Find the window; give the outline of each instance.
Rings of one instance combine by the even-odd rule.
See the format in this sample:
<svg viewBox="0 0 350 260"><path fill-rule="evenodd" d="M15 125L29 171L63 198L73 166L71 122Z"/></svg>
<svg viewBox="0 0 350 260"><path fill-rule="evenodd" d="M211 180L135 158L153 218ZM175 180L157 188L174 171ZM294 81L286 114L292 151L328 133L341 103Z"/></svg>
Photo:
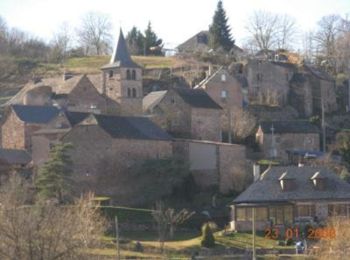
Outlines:
<svg viewBox="0 0 350 260"><path fill-rule="evenodd" d="M263 78L263 74L261 73L259 73L256 75L257 79L258 82L262 82Z"/></svg>
<svg viewBox="0 0 350 260"><path fill-rule="evenodd" d="M221 97L222 99L226 99L228 95L228 91L226 90L222 90L221 93Z"/></svg>
<svg viewBox="0 0 350 260"><path fill-rule="evenodd" d="M175 104L175 97L171 97L170 102L172 103L170 104Z"/></svg>
<svg viewBox="0 0 350 260"><path fill-rule="evenodd" d="M251 221L252 219L252 212L251 208L236 208L236 220L239 221Z"/></svg>
<svg viewBox="0 0 350 260"><path fill-rule="evenodd" d="M109 78L112 78L113 76L113 71L111 69L109 72Z"/></svg>
<svg viewBox="0 0 350 260"><path fill-rule="evenodd" d="M127 80L130 80L131 79L131 75L130 70L127 70Z"/></svg>
<svg viewBox="0 0 350 260"><path fill-rule="evenodd" d="M288 205L284 206L281 206L269 207L269 216L270 222L271 220L273 224L282 224L293 223L293 207Z"/></svg>
<svg viewBox="0 0 350 260"><path fill-rule="evenodd" d="M136 98L136 89L134 87L132 90L132 97L135 98Z"/></svg>
<svg viewBox="0 0 350 260"><path fill-rule="evenodd" d="M129 87L127 90L127 97L131 97L131 91Z"/></svg>
<svg viewBox="0 0 350 260"><path fill-rule="evenodd" d="M131 76L132 80L136 80L136 71L134 70L132 70L132 78Z"/></svg>
<svg viewBox="0 0 350 260"><path fill-rule="evenodd" d="M224 82L226 81L226 74L221 74L221 81Z"/></svg>
<svg viewBox="0 0 350 260"><path fill-rule="evenodd" d="M256 221L267 221L268 219L268 209L265 207L259 207L261 208L256 208L255 213L255 217Z"/></svg>
<svg viewBox="0 0 350 260"><path fill-rule="evenodd" d="M349 209L349 205L345 204L336 204L332 205L328 205L328 215L331 216L348 216L349 212L348 214Z"/></svg>
<svg viewBox="0 0 350 260"><path fill-rule="evenodd" d="M314 216L315 214L315 206L313 205L298 205L297 208L298 213L298 217L310 216Z"/></svg>

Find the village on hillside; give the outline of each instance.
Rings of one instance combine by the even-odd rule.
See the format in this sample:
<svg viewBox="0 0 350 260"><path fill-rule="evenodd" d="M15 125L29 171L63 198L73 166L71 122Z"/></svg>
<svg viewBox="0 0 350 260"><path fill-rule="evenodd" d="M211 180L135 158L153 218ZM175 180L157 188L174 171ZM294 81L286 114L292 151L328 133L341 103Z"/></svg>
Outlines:
<svg viewBox="0 0 350 260"><path fill-rule="evenodd" d="M311 58L286 48L270 48L262 46L254 51L237 46L231 35L221 0L219 0L210 30L200 31L166 54L160 39L151 46L141 48L131 32L125 36L121 27L113 52L86 68L83 60L95 59L99 56L65 57L54 74L31 70L15 88L0 89L1 99L0 168L0 210L0 259L222 259L337 259L349 258L350 211L350 82L346 64L350 62L349 50L341 55L343 64L335 66L330 59ZM52 253L44 243L42 251L35 247L36 239L57 245ZM29 247L4 250L9 245L20 244L20 240ZM3 75L2 86L14 78L0 71ZM350 41L349 20L345 20L348 30L342 37ZM63 65L76 58L77 68ZM152 61L170 63L152 67ZM71 250L63 241L70 236ZM28 251L33 252L34 258L27 257ZM305 258L291 258L298 254Z"/></svg>

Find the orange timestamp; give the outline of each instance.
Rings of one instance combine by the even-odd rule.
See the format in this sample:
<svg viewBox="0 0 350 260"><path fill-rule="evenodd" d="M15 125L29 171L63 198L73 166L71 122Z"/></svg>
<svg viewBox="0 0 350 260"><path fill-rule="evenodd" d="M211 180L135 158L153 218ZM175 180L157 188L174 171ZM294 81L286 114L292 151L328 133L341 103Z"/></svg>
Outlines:
<svg viewBox="0 0 350 260"><path fill-rule="evenodd" d="M276 240L280 238L285 239L299 239L301 233L299 228L298 227L290 228L286 228L283 233L283 230L281 233L281 230L277 227L273 227L275 228L269 228L265 229L265 238L267 238ZM336 235L336 232L334 228L330 227L322 227L312 228L312 227L307 229L306 239L314 240L323 239L335 239Z"/></svg>

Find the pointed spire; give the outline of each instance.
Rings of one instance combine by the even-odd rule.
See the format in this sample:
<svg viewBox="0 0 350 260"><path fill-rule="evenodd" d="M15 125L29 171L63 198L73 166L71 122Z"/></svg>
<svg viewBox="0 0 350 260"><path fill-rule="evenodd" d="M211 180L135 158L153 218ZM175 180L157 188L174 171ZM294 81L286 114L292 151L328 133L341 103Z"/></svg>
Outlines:
<svg viewBox="0 0 350 260"><path fill-rule="evenodd" d="M110 63L103 67L140 67L134 62L133 62L128 51L126 42L121 27L120 30L118 42L116 47L111 57Z"/></svg>

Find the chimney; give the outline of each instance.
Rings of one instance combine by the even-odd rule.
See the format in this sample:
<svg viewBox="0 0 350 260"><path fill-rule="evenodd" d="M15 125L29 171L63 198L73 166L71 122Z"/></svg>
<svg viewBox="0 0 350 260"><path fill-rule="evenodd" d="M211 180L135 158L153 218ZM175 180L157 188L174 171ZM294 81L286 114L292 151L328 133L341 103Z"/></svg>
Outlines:
<svg viewBox="0 0 350 260"><path fill-rule="evenodd" d="M74 75L70 72L64 72L63 75L63 80L65 81L73 77Z"/></svg>
<svg viewBox="0 0 350 260"><path fill-rule="evenodd" d="M253 172L254 182L258 181L260 177L260 165L256 164L254 164L253 167Z"/></svg>

